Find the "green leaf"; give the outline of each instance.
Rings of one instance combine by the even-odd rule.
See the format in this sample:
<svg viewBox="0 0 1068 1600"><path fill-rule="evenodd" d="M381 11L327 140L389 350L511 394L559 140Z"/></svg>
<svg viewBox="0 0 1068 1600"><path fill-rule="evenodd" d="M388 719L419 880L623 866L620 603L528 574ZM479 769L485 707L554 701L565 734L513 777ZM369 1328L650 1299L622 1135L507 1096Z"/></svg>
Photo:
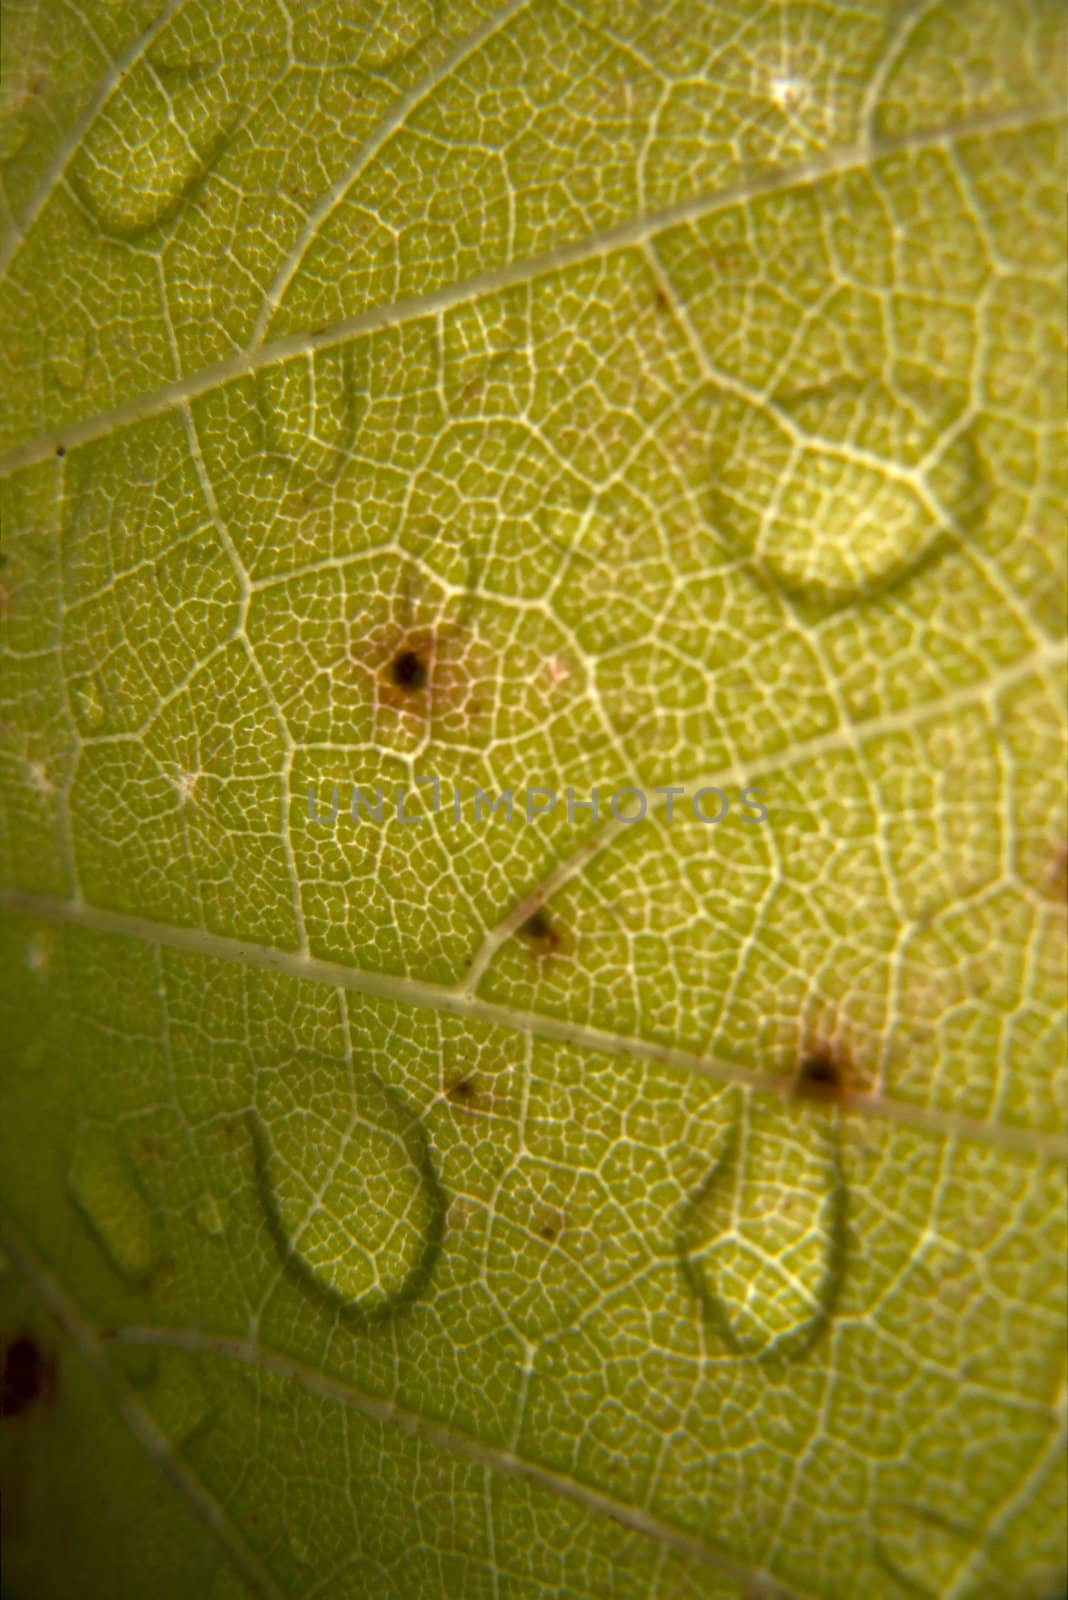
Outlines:
<svg viewBox="0 0 1068 1600"><path fill-rule="evenodd" d="M1063 0L593 0L380 0L10 1L0 84L2 653L0 684L0 1329L5 1598L452 1600L699 1596L709 1600L1049 1600L1065 1577L1065 564Z"/></svg>

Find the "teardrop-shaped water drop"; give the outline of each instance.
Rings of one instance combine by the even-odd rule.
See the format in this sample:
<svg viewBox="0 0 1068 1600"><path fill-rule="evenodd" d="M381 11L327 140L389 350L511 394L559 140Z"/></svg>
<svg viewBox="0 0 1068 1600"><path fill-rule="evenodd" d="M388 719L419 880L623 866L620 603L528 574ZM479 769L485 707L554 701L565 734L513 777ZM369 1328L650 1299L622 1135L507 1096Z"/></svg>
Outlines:
<svg viewBox="0 0 1068 1600"><path fill-rule="evenodd" d="M220 71L196 68L166 68L145 61L132 70L122 87L91 126L72 169L75 183L105 232L131 239L171 216L196 181L210 168L228 129L240 112L240 104Z"/></svg>
<svg viewBox="0 0 1068 1600"><path fill-rule="evenodd" d="M124 1277L140 1283L148 1279L157 1265L161 1255L161 1238L156 1220L115 1133L109 1128L85 1123L78 1132L68 1173L68 1187L79 1209L117 1271Z"/></svg>
<svg viewBox="0 0 1068 1600"><path fill-rule="evenodd" d="M900 382L891 387L880 379L845 378L755 404L732 396L719 411L709 510L718 530L750 556L756 569L781 590L831 608L879 594L952 539L975 531L984 502L982 474L971 431L963 423L963 397L932 383Z"/></svg>
<svg viewBox="0 0 1068 1600"><path fill-rule="evenodd" d="M220 1238L225 1230L224 1220L218 1204L213 1195L206 1191L197 1201L194 1210L195 1220L203 1232L211 1238Z"/></svg>
<svg viewBox="0 0 1068 1600"><path fill-rule="evenodd" d="M279 1067L259 1074L257 1093L257 1149L264 1195L273 1228L284 1255L326 1293L354 1311L373 1315L407 1302L421 1292L430 1274L443 1231L444 1207L422 1124L401 1098L368 1069L300 1052Z"/></svg>
<svg viewBox="0 0 1068 1600"><path fill-rule="evenodd" d="M730 1348L740 1355L796 1358L807 1350L830 1317L844 1270L846 1193L839 1162L836 1114L822 1109L799 1113L795 1105L746 1101L727 1139L723 1155L685 1211L678 1238L683 1274Z"/></svg>

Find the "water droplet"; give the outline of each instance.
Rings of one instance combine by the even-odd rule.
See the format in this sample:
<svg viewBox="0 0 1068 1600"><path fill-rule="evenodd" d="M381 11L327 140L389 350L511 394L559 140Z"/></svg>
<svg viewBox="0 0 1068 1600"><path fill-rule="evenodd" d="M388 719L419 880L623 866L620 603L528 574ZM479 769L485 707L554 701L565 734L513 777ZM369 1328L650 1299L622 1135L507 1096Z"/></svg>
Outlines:
<svg viewBox="0 0 1068 1600"><path fill-rule="evenodd" d="M25 949L25 958L27 967L41 983L46 983L51 964L52 953L49 940L42 934L34 934L27 942ZM31 1062L24 1059L24 1066L28 1068Z"/></svg>
<svg viewBox="0 0 1068 1600"><path fill-rule="evenodd" d="M256 1142L265 1201L282 1253L332 1297L354 1311L373 1315L411 1300L422 1291L432 1268L443 1230L444 1204L421 1123L401 1099L368 1069L300 1053L279 1068L258 1074Z"/></svg>
<svg viewBox="0 0 1068 1600"><path fill-rule="evenodd" d="M707 1314L731 1348L739 1355L794 1358L806 1352L829 1319L843 1272L845 1245L845 1187L839 1164L837 1123L833 1112L799 1115L795 1106L746 1102L727 1139L723 1154L685 1212L678 1239L683 1273Z"/></svg>
<svg viewBox="0 0 1068 1600"><path fill-rule="evenodd" d="M170 218L193 185L212 165L232 121L240 114L240 103L220 72L200 67L165 67L144 61L130 72L122 89L94 122L73 166L73 180L105 231L129 239Z"/></svg>
<svg viewBox="0 0 1068 1600"><path fill-rule="evenodd" d="M302 1565L310 1566L313 1559L313 1552L311 1547L298 1529L292 1526L287 1526L287 1536L290 1549L295 1559Z"/></svg>
<svg viewBox="0 0 1068 1600"><path fill-rule="evenodd" d="M84 386L87 368L92 350L92 338L87 330L73 326L56 331L51 338L46 364L48 375L57 386L66 393L75 393Z"/></svg>
<svg viewBox="0 0 1068 1600"><path fill-rule="evenodd" d="M717 528L751 557L756 568L782 589L819 604L834 606L879 594L913 570L962 527L972 532L982 504L981 474L971 431L959 426L964 398L934 384L898 383L892 388L877 379L843 378L832 383L777 397L765 408L731 396L721 409L716 435L729 443L714 455L709 511Z"/></svg>
<svg viewBox="0 0 1068 1600"><path fill-rule="evenodd" d="M118 1273L139 1283L149 1278L159 1261L161 1244L157 1224L115 1134L110 1129L84 1124L77 1136L68 1176L68 1187L84 1217Z"/></svg>
<svg viewBox="0 0 1068 1600"><path fill-rule="evenodd" d="M172 1444L181 1445L204 1425L214 1409L200 1374L198 1358L183 1351L161 1350L158 1370L145 1396L146 1403L157 1425Z"/></svg>
<svg viewBox="0 0 1068 1600"><path fill-rule="evenodd" d="M132 1385L140 1389L147 1388L157 1377L159 1370L159 1352L156 1346L132 1343L116 1345L116 1354L126 1378Z"/></svg>
<svg viewBox="0 0 1068 1600"><path fill-rule="evenodd" d="M204 1233L213 1238L220 1238L224 1232L224 1221L217 1202L211 1194L205 1193L198 1201L195 1208L195 1219Z"/></svg>

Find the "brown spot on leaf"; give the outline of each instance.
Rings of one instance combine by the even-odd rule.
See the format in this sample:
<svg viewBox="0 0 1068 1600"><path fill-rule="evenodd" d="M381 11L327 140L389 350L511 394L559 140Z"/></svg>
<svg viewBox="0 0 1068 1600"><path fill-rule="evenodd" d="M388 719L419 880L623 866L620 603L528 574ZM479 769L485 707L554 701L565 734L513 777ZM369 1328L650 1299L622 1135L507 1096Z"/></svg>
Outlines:
<svg viewBox="0 0 1068 1600"><path fill-rule="evenodd" d="M540 1213L535 1220L535 1231L538 1237L548 1244L554 1244L558 1239L563 1231L566 1224L566 1217L560 1212L554 1210Z"/></svg>
<svg viewBox="0 0 1068 1600"><path fill-rule="evenodd" d="M837 1021L832 1028L807 1031L796 1060L792 1088L794 1096L801 1100L831 1104L845 1103L855 1096L868 1092L869 1086L860 1073L849 1038L841 1024Z"/></svg>
<svg viewBox="0 0 1068 1600"><path fill-rule="evenodd" d="M797 1078L797 1092L807 1098L837 1098L842 1088L842 1080L839 1067L828 1054L816 1053L804 1057L799 1066Z"/></svg>
<svg viewBox="0 0 1068 1600"><path fill-rule="evenodd" d="M34 1339L27 1335L20 1335L8 1343L4 1351L2 1372L0 1372L0 1418L8 1419L19 1416L50 1395L54 1381L54 1364L43 1352Z"/></svg>
<svg viewBox="0 0 1068 1600"><path fill-rule="evenodd" d="M465 1076L452 1083L445 1091L446 1099L454 1106L460 1109L471 1110L477 1109L480 1097L479 1088L474 1078L470 1076Z"/></svg>
<svg viewBox="0 0 1068 1600"><path fill-rule="evenodd" d="M429 678L429 661L419 650L408 647L400 650L389 663L387 670L390 682L397 688L408 693L417 693L426 688Z"/></svg>
<svg viewBox="0 0 1068 1600"><path fill-rule="evenodd" d="M517 934L528 946L532 953L540 957L551 955L565 948L564 935L552 919L546 907L540 906L518 927Z"/></svg>
<svg viewBox="0 0 1068 1600"><path fill-rule="evenodd" d="M359 685L366 689L379 716L414 733L467 734L480 719L490 673L477 669L477 640L466 625L439 617L424 621L417 618L410 600L399 603L400 614L373 625L365 632L356 632L348 649L348 661Z"/></svg>

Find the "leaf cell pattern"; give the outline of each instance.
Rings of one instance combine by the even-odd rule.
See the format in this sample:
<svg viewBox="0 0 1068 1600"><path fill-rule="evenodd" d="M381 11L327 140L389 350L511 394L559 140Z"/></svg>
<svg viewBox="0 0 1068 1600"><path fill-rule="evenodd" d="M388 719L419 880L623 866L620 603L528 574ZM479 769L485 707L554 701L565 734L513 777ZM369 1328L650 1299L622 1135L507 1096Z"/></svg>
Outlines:
<svg viewBox="0 0 1068 1600"><path fill-rule="evenodd" d="M0 402L0 1030L0 1328L5 1398L0 1487L21 1512L4 1559L15 1593L72 1593L71 1563L132 1600L395 1596L982 1600L1053 1593L1065 1575L1065 623L1064 10L1061 0L473 2L11 0L0 74L0 308L8 366ZM537 813L475 810L476 797L536 791ZM607 804L623 788L643 815L630 822Z"/></svg>

